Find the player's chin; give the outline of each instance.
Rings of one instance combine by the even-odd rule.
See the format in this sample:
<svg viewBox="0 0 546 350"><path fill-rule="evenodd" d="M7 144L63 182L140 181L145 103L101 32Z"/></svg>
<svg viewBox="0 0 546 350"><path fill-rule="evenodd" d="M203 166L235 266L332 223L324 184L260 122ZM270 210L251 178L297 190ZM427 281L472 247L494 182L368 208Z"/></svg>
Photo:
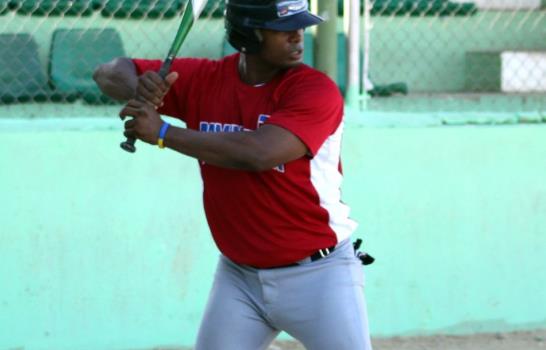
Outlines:
<svg viewBox="0 0 546 350"><path fill-rule="evenodd" d="M294 68L299 66L304 63L302 61L299 61L295 62L288 62L282 66L284 67L282 68L287 69Z"/></svg>
<svg viewBox="0 0 546 350"><path fill-rule="evenodd" d="M298 66L302 64L303 62L303 58L301 57L293 58L295 57L288 57L285 61L284 59L283 66L286 68L293 68Z"/></svg>
<svg viewBox="0 0 546 350"><path fill-rule="evenodd" d="M303 63L303 50L298 50L296 51L291 51L286 54L283 58L282 60L283 64L284 67L289 68L295 67Z"/></svg>

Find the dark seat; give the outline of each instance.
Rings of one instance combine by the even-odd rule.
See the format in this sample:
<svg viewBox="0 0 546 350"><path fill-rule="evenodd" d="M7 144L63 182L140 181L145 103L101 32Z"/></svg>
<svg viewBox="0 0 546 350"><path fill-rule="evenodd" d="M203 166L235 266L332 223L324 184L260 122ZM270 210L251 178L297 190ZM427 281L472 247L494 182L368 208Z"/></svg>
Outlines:
<svg viewBox="0 0 546 350"><path fill-rule="evenodd" d="M127 18L139 19L142 18L170 18L180 13L185 2L184 0L101 0L94 0L96 1L103 2L101 13L104 17Z"/></svg>
<svg viewBox="0 0 546 350"><path fill-rule="evenodd" d="M225 6L225 0L208 0L201 14L201 17L222 17L224 16ZM187 0L184 1L187 2Z"/></svg>
<svg viewBox="0 0 546 350"><path fill-rule="evenodd" d="M95 5L92 1L86 0L11 0L11 6L15 8L18 14L24 15L43 16L88 16L92 14L95 9Z"/></svg>
<svg viewBox="0 0 546 350"><path fill-rule="evenodd" d="M8 0L0 0L0 15L2 15L6 13L10 10L10 1Z"/></svg>
<svg viewBox="0 0 546 350"><path fill-rule="evenodd" d="M402 16L406 15L415 16L443 16L454 15L458 16L469 15L474 15L477 11L477 6L473 3L457 3L446 0L372 0L371 4L372 6L370 13L373 15L386 16Z"/></svg>
<svg viewBox="0 0 546 350"><path fill-rule="evenodd" d="M53 97L54 94L47 84L47 77L40 63L37 44L30 34L14 34L0 34L0 101L3 103L9 103L31 101L45 101Z"/></svg>
<svg viewBox="0 0 546 350"><path fill-rule="evenodd" d="M447 0L370 0L371 9L370 13L373 15L394 16L403 16L409 14L413 16L420 16L424 15L431 16L440 15L438 16L455 15L459 16L466 15L474 15L477 11L477 6L470 0L463 3L459 2L454 2ZM338 15L341 16L344 14L344 0L337 0L338 4ZM360 11L363 12L364 8L364 1L360 1ZM317 11L313 7L312 10Z"/></svg>
<svg viewBox="0 0 546 350"><path fill-rule="evenodd" d="M117 30L110 28L104 29L59 29L54 32L51 47L50 70L51 81L57 91L67 94L76 94L80 96L88 103L113 103L114 101L103 95L98 88L92 78L93 71L98 65L109 61L116 57L125 56L122 42Z"/></svg>

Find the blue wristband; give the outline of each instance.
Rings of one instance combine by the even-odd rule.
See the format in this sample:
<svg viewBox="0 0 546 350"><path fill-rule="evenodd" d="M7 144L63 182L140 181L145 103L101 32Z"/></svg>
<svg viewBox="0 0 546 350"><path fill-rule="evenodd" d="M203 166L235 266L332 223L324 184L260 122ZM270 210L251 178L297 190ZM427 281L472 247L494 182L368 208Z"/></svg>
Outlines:
<svg viewBox="0 0 546 350"><path fill-rule="evenodd" d="M161 127L159 134L158 141L157 143L160 148L164 148L164 139L168 129L169 129L170 125L169 123L165 122L163 122L163 124Z"/></svg>

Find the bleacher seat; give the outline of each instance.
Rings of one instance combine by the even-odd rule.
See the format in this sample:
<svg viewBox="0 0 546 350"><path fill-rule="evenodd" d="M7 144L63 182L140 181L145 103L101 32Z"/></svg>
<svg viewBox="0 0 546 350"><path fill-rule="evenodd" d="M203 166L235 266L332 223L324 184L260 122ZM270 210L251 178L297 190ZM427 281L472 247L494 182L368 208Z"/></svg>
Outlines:
<svg viewBox="0 0 546 350"><path fill-rule="evenodd" d="M225 9L225 0L208 0L201 14L201 17L223 17ZM186 3L189 0L185 0Z"/></svg>
<svg viewBox="0 0 546 350"><path fill-rule="evenodd" d="M34 39L30 34L16 33L10 34L0 34L0 102L5 103L32 101L44 101L52 96L52 92L47 83L47 77L40 63L38 53L38 47Z"/></svg>
<svg viewBox="0 0 546 350"><path fill-rule="evenodd" d="M50 70L51 82L59 92L66 94L77 94L89 103L110 103L114 102L101 93L92 78L93 71L100 64L107 62L116 57L125 56L122 42L117 30L110 28L103 29L59 29L54 32L51 47Z"/></svg>
<svg viewBox="0 0 546 350"><path fill-rule="evenodd" d="M449 15L471 15L477 12L477 6L470 0L464 3L458 2L454 2L447 0L371 0L370 4L372 7L370 11L371 15L398 16L403 16L409 14L413 16L431 16L438 15L442 16ZM341 16L344 14L344 0L338 0L338 15ZM364 1L360 1L360 9L362 13L364 9ZM312 5L312 10L317 11L315 10Z"/></svg>
<svg viewBox="0 0 546 350"><path fill-rule="evenodd" d="M18 14L24 15L43 16L90 16L95 9L95 5L92 1L86 0L11 0L11 6L15 8Z"/></svg>
<svg viewBox="0 0 546 350"><path fill-rule="evenodd" d="M458 3L445 0L372 0L370 13L371 15L390 16L402 16L406 15L415 16L457 16L472 15L477 12L477 8L475 4L470 2L466 3Z"/></svg>
<svg viewBox="0 0 546 350"><path fill-rule="evenodd" d="M139 19L142 18L169 18L173 17L181 12L183 6L184 0L96 0L94 1L104 2L101 12L102 15L106 17L125 18Z"/></svg>
<svg viewBox="0 0 546 350"><path fill-rule="evenodd" d="M0 0L0 15L2 15L6 13L10 10L10 1L8 0Z"/></svg>

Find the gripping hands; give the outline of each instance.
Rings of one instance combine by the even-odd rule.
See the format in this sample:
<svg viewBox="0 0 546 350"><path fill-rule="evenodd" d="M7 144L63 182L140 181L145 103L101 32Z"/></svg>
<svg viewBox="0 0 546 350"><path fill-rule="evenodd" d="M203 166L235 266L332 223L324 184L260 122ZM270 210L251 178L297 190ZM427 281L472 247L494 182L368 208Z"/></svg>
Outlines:
<svg viewBox="0 0 546 350"><path fill-rule="evenodd" d="M156 72L152 71L148 71L139 76L136 92L137 99L156 107L156 109L163 105L163 99L171 87L178 78L178 72L170 72L164 79Z"/></svg>
<svg viewBox="0 0 546 350"><path fill-rule="evenodd" d="M152 71L148 71L138 77L138 83L136 89L136 98L128 102L118 115L123 120L128 116L134 118L125 122L125 129L124 134L128 139L120 145L124 150L132 153L136 151L134 144L137 138L145 142L152 144L156 144L158 138L159 130L162 124L162 120L156 110L163 105L163 99L171 87L178 77L178 72L170 72L163 80L158 73Z"/></svg>

